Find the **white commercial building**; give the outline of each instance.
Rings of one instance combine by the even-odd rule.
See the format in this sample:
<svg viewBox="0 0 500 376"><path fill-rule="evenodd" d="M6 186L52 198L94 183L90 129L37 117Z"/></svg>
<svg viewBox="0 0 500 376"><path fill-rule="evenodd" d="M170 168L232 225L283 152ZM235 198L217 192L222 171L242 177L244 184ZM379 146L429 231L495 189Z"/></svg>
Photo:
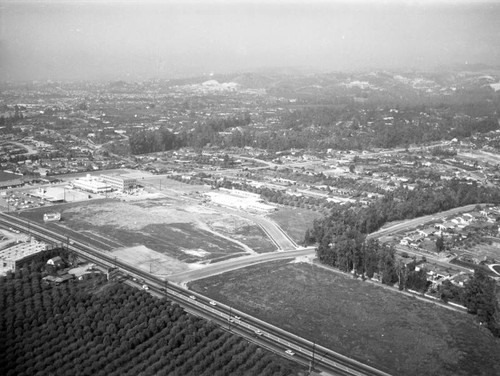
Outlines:
<svg viewBox="0 0 500 376"><path fill-rule="evenodd" d="M121 191L126 191L135 188L137 185L137 179L131 178L126 178L121 176L115 175L101 175L101 180L106 183L113 189L115 189Z"/></svg>
<svg viewBox="0 0 500 376"><path fill-rule="evenodd" d="M259 195L254 193L237 190L232 189L232 190L222 188L218 191L212 191L205 193L213 203L230 207L242 210L249 212L262 213L272 212L278 209L275 206L262 202Z"/></svg>
<svg viewBox="0 0 500 376"><path fill-rule="evenodd" d="M107 183L98 178L92 176L88 174L86 177L75 179L72 183L74 187L90 192L95 193L103 193L108 192L112 190L111 186Z"/></svg>

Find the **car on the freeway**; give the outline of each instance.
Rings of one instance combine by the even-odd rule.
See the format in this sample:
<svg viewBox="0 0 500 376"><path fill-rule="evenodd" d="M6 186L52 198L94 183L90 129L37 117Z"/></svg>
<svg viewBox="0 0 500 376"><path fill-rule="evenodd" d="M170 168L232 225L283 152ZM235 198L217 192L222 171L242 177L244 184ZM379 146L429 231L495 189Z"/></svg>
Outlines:
<svg viewBox="0 0 500 376"><path fill-rule="evenodd" d="M237 320L241 320L241 317L237 316L234 316L234 319Z"/></svg>
<svg viewBox="0 0 500 376"><path fill-rule="evenodd" d="M143 285L142 288L145 290L149 290L149 287L147 285Z"/></svg>
<svg viewBox="0 0 500 376"><path fill-rule="evenodd" d="M196 300L196 297L194 295L190 295L189 298L193 300Z"/></svg>
<svg viewBox="0 0 500 376"><path fill-rule="evenodd" d="M213 306L216 306L217 305L215 301L211 300L210 302L209 300L209 304Z"/></svg>
<svg viewBox="0 0 500 376"><path fill-rule="evenodd" d="M291 356L294 356L295 354L292 350L288 349L284 352Z"/></svg>
<svg viewBox="0 0 500 376"><path fill-rule="evenodd" d="M229 317L228 320L229 322L233 323L235 320L231 317Z"/></svg>
<svg viewBox="0 0 500 376"><path fill-rule="evenodd" d="M167 289L165 288L160 288L160 292L161 291L165 293L167 293Z"/></svg>
<svg viewBox="0 0 500 376"><path fill-rule="evenodd" d="M263 334L264 333L260 330L258 329L254 331L255 335L262 336Z"/></svg>

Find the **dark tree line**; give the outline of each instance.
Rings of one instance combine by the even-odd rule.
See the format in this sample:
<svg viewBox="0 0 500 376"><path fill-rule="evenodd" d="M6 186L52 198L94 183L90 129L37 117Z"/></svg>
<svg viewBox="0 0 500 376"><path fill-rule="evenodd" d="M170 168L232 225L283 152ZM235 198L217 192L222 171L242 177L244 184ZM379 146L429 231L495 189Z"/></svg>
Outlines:
<svg viewBox="0 0 500 376"><path fill-rule="evenodd" d="M411 289L423 292L427 290L428 284L425 270L416 271L414 263L405 265L396 261L394 247L380 243L373 239L366 240L366 235L377 230L387 222L412 218L434 213L469 204L490 203L500 204L500 195L497 189L483 187L475 184L467 184L453 181L443 185L442 189L420 188L412 191L402 188L388 194L381 200L365 208L350 206L338 206L331 210L329 215L314 221L312 229L307 230L304 239L305 244L318 243L316 250L319 260L323 263L341 270L370 278L377 273L382 283L390 285L398 283L399 289ZM500 336L500 312L496 298L495 281L488 277L482 269L478 269L463 291L446 280L440 288L440 297L445 301L453 301L465 305L470 313L477 314L480 321L484 323L496 336Z"/></svg>
<svg viewBox="0 0 500 376"><path fill-rule="evenodd" d="M226 139L218 133L230 128L243 127L250 124L251 120L248 113L240 117L231 117L219 119L212 119L197 125L191 131L185 131L174 134L165 127L155 130L145 130L134 133L130 136L129 141L132 154L136 155L141 154L179 149L186 146L198 149L202 148L208 144L215 144L219 145Z"/></svg>
<svg viewBox="0 0 500 376"><path fill-rule="evenodd" d="M135 155L155 152L166 151L179 148L183 146L178 137L166 128L160 128L160 129L152 131L145 130L137 132L131 135L129 139L131 153Z"/></svg>
<svg viewBox="0 0 500 376"><path fill-rule="evenodd" d="M186 146L197 148L202 148L208 144L223 147L241 147L250 146L272 151L294 149L307 149L364 150L372 148L391 148L436 141L467 138L476 133L485 133L498 129L498 123L495 115L478 118L469 116L456 116L456 111L450 108L436 109L412 107L393 113L390 121L385 120L378 109L343 105L345 106L324 106L296 109L283 114L279 123L268 129L254 129L246 126L252 122L248 113L241 116L207 120L199 124L193 124L191 129L182 131L174 135L161 130L151 131L141 131L130 136L130 145L133 155L175 149ZM440 113L432 116L422 115L422 111ZM221 133L231 128L230 135ZM391 113L386 109L385 114Z"/></svg>
<svg viewBox="0 0 500 376"><path fill-rule="evenodd" d="M434 187L418 187L413 190L401 187L392 192L387 193L383 198L366 207L361 207L345 205L343 206L337 205L329 215L320 220L313 223L313 229L307 232L307 239L309 243L320 242L325 234L331 234L332 230L341 224L344 226L343 230L348 227L364 234L368 234L378 230L387 222L414 218L435 213L470 204L491 203L500 204L500 193L496 188L480 186L474 183L467 183L454 180L449 182L442 182L442 186L438 189Z"/></svg>
<svg viewBox="0 0 500 376"><path fill-rule="evenodd" d="M471 279L466 283L464 288L454 285L448 280L444 281L438 289L439 297L446 302L451 301L462 305L466 307L469 313L477 315L477 319L481 324L486 326L492 333L495 337L500 337L500 308L499 303L496 297L498 288L495 280L489 277L486 271L481 267L477 267Z"/></svg>
<svg viewBox="0 0 500 376"><path fill-rule="evenodd" d="M478 320L488 328L496 337L500 337L500 308L496 296L497 283L491 278L490 278L484 269L480 267L475 269L473 277L466 283L463 295L463 303L467 308L469 313L477 315Z"/></svg>
<svg viewBox="0 0 500 376"><path fill-rule="evenodd" d="M466 205L486 203L500 204L500 192L497 188L480 186L475 183L469 183L453 180L448 182L442 182L440 188L432 187L418 187L413 190L401 187L387 194L380 200L357 213L358 217L356 224L360 231L367 234L377 230L386 223L398 220L410 219L443 211Z"/></svg>
<svg viewBox="0 0 500 376"><path fill-rule="evenodd" d="M433 156L437 156L448 157L448 158L453 157L457 155L457 151L454 149L445 148L441 147L435 147L431 149L431 153Z"/></svg>
<svg viewBox="0 0 500 376"><path fill-rule="evenodd" d="M287 130L288 144L286 148L331 148L339 150L362 150L372 148L392 148L435 141L448 140L469 137L475 133L486 133L499 128L496 116L491 110L481 114L482 118L476 118L468 116L455 116L457 111L451 108L434 109L426 108L421 106L409 107L393 113L389 122L383 118L378 110L367 108L362 112L355 106L333 107L324 106L291 111L282 117L283 128ZM442 113L433 119L427 115L422 115L422 112L432 113L436 111ZM274 141L283 142L279 136L282 132L270 137ZM314 131L309 130L314 124ZM488 112L492 115L484 117ZM389 114L389 108L384 113Z"/></svg>

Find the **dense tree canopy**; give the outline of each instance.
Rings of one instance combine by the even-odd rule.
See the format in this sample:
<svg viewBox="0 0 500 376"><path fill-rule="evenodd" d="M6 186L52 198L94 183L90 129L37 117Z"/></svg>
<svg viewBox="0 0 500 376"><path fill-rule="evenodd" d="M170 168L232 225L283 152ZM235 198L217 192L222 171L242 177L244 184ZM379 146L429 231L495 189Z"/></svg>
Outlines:
<svg viewBox="0 0 500 376"><path fill-rule="evenodd" d="M165 127L160 128L156 130L142 130L134 133L130 136L129 141L132 154L136 155L177 149L186 146L192 147L198 149L202 148L208 144L220 144L227 139L219 133L231 128L236 128L248 125L251 121L248 113L240 117L217 118L209 120L200 124L194 125L192 129L175 134Z"/></svg>
<svg viewBox="0 0 500 376"><path fill-rule="evenodd" d="M479 321L487 326L495 336L500 337L500 308L496 296L496 282L488 276L484 269L479 267L475 269L474 275L468 282L465 287L463 298L464 303L470 313L477 315Z"/></svg>
<svg viewBox="0 0 500 376"><path fill-rule="evenodd" d="M33 262L0 279L0 358L0 374L5 375L132 375L216 375L248 374L271 375L286 375L293 374L288 362L265 351L239 337L224 331L214 324L188 314L178 305L123 284L107 283L104 276L98 276L87 280L53 286L43 282L40 268L43 263Z"/></svg>

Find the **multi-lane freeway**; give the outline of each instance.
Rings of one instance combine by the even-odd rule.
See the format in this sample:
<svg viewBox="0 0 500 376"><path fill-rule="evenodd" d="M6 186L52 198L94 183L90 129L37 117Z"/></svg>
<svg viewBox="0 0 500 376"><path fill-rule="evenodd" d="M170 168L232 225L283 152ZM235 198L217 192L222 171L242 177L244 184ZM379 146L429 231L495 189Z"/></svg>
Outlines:
<svg viewBox="0 0 500 376"><path fill-rule="evenodd" d="M0 226L30 233L34 236L50 243L65 244L70 250L78 253L81 257L91 261L103 267L116 267L129 276L137 278L147 285L153 292L167 295L169 299L182 305L189 312L212 319L222 324L227 324L227 328L247 337L270 349L290 358L304 365L308 365L314 360L313 368L334 375L389 375L375 368L330 350L264 322L256 318L214 301L200 294L194 293L178 285L148 274L144 271L122 262L109 255L82 242L74 241L67 243L67 238L38 224L30 223L16 216L3 213L0 216Z"/></svg>

